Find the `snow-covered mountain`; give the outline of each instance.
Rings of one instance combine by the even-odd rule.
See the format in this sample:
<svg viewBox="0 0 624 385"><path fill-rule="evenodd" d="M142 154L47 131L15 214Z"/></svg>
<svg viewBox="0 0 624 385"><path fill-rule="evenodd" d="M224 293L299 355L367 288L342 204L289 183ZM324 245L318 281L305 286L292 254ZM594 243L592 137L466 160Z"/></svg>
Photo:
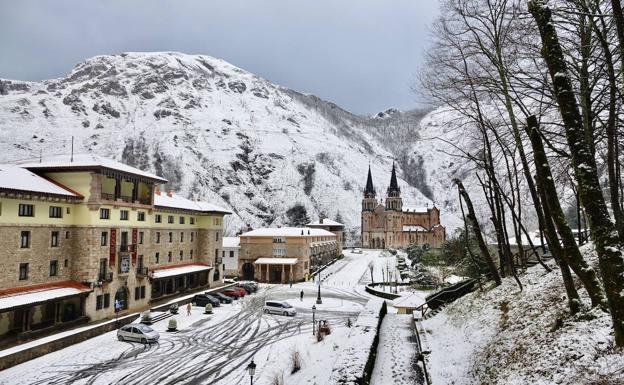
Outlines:
<svg viewBox="0 0 624 385"><path fill-rule="evenodd" d="M206 56L168 53L130 53L92 58L78 65L64 78L35 82L0 80L0 163L69 152L73 135L75 152L95 152L159 174L169 179L173 190L190 198L205 199L232 209L235 214L227 228L231 233L243 226L279 225L287 222L286 211L298 204L304 205L311 220L323 212L330 217L340 217L355 233L359 232L361 192L364 186L367 169L370 163L378 195L384 196L394 158L400 166L400 184L406 204L420 206L435 203L442 211L444 224L453 229L459 222L448 175L449 160L429 144L418 142L418 121L425 112L406 114L393 109L380 117L365 118L350 113L327 101L278 86L221 60ZM424 130L429 134L441 128L430 120ZM396 139L399 130L411 140ZM398 142L411 147L406 151L397 147Z"/></svg>

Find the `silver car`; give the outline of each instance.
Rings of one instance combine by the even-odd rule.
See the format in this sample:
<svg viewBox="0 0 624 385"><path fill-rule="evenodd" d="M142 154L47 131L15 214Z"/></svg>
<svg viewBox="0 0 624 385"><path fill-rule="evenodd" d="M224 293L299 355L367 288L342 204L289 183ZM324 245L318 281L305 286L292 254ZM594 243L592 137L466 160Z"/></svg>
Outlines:
<svg viewBox="0 0 624 385"><path fill-rule="evenodd" d="M122 327L117 331L117 337L119 341L133 341L140 342L144 344L155 342L157 342L160 336L158 332L146 325L140 324L130 324Z"/></svg>
<svg viewBox="0 0 624 385"><path fill-rule="evenodd" d="M264 313L268 314L272 313L276 314L280 314L286 316L295 316L297 312L295 308L287 302L283 301L266 301L263 309Z"/></svg>

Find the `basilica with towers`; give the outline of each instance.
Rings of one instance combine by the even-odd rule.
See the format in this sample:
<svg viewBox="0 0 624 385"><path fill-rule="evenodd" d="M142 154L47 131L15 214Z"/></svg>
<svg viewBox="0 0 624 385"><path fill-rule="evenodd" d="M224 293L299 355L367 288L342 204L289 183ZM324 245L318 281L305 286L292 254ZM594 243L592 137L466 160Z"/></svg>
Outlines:
<svg viewBox="0 0 624 385"><path fill-rule="evenodd" d="M371 172L369 167L366 185L362 202L361 231L362 247L379 249L394 248L404 248L411 244L426 245L432 248L440 248L445 240L445 229L440 223L440 211L436 206L421 208L416 208L404 206L397 180L395 167L393 163L390 182L384 203L377 200L376 193L373 183Z"/></svg>

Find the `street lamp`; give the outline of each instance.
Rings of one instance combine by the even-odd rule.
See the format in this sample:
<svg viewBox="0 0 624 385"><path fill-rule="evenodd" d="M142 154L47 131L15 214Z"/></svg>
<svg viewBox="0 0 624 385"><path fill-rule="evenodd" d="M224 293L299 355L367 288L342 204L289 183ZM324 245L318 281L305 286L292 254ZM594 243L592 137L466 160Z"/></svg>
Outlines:
<svg viewBox="0 0 624 385"><path fill-rule="evenodd" d="M316 304L322 304L321 293L321 282L320 271L319 273L318 291L317 297Z"/></svg>
<svg viewBox="0 0 624 385"><path fill-rule="evenodd" d="M256 365L253 360L253 357L251 362L247 367L247 369L251 379L251 385L253 385L253 378L255 373Z"/></svg>
<svg viewBox="0 0 624 385"><path fill-rule="evenodd" d="M313 335L315 335L315 316L316 306L314 305L312 306L313 320Z"/></svg>

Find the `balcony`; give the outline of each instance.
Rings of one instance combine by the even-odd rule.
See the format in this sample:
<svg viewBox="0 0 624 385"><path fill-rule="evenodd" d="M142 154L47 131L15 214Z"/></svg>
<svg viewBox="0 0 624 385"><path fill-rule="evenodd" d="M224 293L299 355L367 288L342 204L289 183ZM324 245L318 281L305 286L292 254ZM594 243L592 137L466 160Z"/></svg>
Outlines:
<svg viewBox="0 0 624 385"><path fill-rule="evenodd" d="M119 252L122 253L132 253L135 251L136 247L136 245L132 244L128 244L124 245L120 245L119 248Z"/></svg>
<svg viewBox="0 0 624 385"><path fill-rule="evenodd" d="M113 280L113 272L99 272L98 277L98 281L101 282L112 282Z"/></svg>
<svg viewBox="0 0 624 385"><path fill-rule="evenodd" d="M114 201L115 199L114 194L106 193L102 192L101 195L101 199L104 200Z"/></svg>
<svg viewBox="0 0 624 385"><path fill-rule="evenodd" d="M137 267L136 272L136 276L139 277L147 277L149 272L147 267Z"/></svg>

